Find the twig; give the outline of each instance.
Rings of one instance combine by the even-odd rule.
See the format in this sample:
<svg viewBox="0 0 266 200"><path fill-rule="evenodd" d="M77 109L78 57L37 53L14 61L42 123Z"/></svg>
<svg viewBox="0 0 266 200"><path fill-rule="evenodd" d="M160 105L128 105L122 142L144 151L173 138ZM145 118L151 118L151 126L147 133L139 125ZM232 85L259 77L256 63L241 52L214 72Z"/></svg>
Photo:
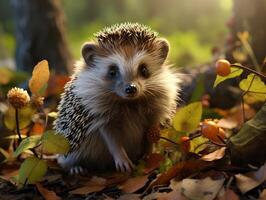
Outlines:
<svg viewBox="0 0 266 200"><path fill-rule="evenodd" d="M261 77L263 81L266 82L266 76L263 74L257 71L247 67L240 64L231 64L231 66L236 67L242 69L251 73L253 73L260 77L260 79Z"/></svg>
<svg viewBox="0 0 266 200"><path fill-rule="evenodd" d="M16 126L18 137L18 146L22 140L21 133L20 135L19 123L18 110L16 107L15 112Z"/></svg>
<svg viewBox="0 0 266 200"><path fill-rule="evenodd" d="M180 147L180 145L173 141L165 137L161 136L160 135L160 139L166 140L167 141L179 147Z"/></svg>

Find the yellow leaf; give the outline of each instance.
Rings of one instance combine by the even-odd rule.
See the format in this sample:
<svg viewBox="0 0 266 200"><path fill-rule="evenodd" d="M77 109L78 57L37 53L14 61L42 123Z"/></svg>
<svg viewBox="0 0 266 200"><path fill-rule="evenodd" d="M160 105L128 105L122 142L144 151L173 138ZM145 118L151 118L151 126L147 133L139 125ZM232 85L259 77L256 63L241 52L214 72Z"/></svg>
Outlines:
<svg viewBox="0 0 266 200"><path fill-rule="evenodd" d="M34 68L32 74L32 76L29 82L29 87L32 93L37 94L39 94L41 89L43 89L47 83L49 79L50 74L49 70L49 66L47 60L43 60L37 64Z"/></svg>
<svg viewBox="0 0 266 200"><path fill-rule="evenodd" d="M249 74L247 78L242 80L239 84L239 87L246 92L249 92L245 95L245 99L249 100L248 101L248 102L265 101L266 99L266 86L257 75L253 74Z"/></svg>
<svg viewBox="0 0 266 200"><path fill-rule="evenodd" d="M180 109L175 115L173 119L173 125L175 129L175 130L179 131L190 132L194 131L198 126L199 123L201 119L202 111L202 106L201 102L194 102Z"/></svg>

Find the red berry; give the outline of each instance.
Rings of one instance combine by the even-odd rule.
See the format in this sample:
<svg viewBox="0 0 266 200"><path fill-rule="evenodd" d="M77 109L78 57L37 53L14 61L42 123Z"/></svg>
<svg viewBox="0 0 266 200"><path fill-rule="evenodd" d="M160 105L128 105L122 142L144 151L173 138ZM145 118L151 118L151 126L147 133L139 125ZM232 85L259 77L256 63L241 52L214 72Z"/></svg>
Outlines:
<svg viewBox="0 0 266 200"><path fill-rule="evenodd" d="M190 138L186 136L182 136L180 139L181 148L182 152L188 153L190 149Z"/></svg>
<svg viewBox="0 0 266 200"><path fill-rule="evenodd" d="M230 62L224 59L221 59L217 61L216 64L216 73L221 76L228 76L231 72L231 67L229 66L231 66Z"/></svg>

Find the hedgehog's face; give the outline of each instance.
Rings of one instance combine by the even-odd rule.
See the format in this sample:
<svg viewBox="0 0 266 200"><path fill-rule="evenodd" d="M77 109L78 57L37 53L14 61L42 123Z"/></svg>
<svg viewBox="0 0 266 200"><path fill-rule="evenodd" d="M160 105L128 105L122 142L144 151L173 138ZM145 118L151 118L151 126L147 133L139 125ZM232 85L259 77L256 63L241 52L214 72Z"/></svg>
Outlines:
<svg viewBox="0 0 266 200"><path fill-rule="evenodd" d="M157 39L151 49L142 49L140 50L133 46L126 45L114 51L107 52L102 49L95 43L88 43L83 46L82 53L85 61L90 69L87 70L92 70L97 79L101 80L97 86L109 93L113 94L117 97L128 100L132 100L147 96L148 95L152 95L149 89L152 83L156 84L156 76L160 75L163 67L163 64L167 56L169 47L167 42L162 39Z"/></svg>

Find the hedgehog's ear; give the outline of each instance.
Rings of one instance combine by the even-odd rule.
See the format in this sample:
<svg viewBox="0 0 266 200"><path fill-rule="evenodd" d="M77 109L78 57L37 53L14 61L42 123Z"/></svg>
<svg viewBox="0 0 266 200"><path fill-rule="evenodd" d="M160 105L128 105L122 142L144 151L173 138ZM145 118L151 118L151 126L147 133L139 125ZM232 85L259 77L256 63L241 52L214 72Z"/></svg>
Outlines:
<svg viewBox="0 0 266 200"><path fill-rule="evenodd" d="M93 42L86 42L82 47L82 48L81 52L84 59L87 64L90 65L93 61L95 55L96 55L98 48L99 48L97 44Z"/></svg>
<svg viewBox="0 0 266 200"><path fill-rule="evenodd" d="M167 57L169 50L169 44L167 40L163 38L158 38L157 40L159 49L160 55L159 55L161 60L160 63L161 64L163 64Z"/></svg>

